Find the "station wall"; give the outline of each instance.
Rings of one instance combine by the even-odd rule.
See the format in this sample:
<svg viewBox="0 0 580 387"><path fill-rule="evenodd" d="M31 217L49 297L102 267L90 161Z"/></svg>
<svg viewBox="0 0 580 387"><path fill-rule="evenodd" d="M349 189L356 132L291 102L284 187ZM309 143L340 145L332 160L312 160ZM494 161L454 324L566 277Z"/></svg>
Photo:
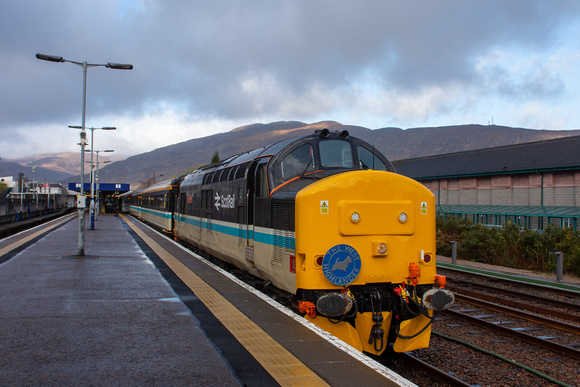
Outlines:
<svg viewBox="0 0 580 387"><path fill-rule="evenodd" d="M580 206L580 171L559 171L555 172L534 173L511 175L486 176L457 178L445 178L434 180L419 181L432 191L438 204L485 205L512 205L535 206Z"/></svg>

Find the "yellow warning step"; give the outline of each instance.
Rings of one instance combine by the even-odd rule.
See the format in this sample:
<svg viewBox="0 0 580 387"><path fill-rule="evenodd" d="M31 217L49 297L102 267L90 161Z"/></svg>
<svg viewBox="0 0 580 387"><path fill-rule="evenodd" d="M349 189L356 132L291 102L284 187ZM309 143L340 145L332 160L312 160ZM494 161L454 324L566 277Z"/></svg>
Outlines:
<svg viewBox="0 0 580 387"><path fill-rule="evenodd" d="M119 215L180 278L233 335L281 386L329 386L322 379L288 351L215 290L136 226L125 215Z"/></svg>

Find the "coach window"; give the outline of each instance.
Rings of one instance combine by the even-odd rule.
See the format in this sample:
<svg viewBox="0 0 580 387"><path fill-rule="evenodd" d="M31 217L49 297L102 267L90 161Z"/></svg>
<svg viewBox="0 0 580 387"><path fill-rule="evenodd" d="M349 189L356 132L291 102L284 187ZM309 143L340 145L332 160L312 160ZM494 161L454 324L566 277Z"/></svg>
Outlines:
<svg viewBox="0 0 580 387"><path fill-rule="evenodd" d="M314 171L314 165L313 150L311 144L304 144L294 150L283 159L280 164L281 165L282 177L284 180L288 180L292 178L300 175L309 171Z"/></svg>

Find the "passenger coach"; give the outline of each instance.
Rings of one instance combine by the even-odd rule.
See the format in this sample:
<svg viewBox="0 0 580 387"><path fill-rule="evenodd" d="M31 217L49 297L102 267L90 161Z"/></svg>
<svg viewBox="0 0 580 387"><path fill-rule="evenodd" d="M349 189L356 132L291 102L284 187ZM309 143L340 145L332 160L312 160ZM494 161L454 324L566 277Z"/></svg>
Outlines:
<svg viewBox="0 0 580 387"><path fill-rule="evenodd" d="M172 233L173 229L173 215L179 184L183 176L158 183L145 188L128 192L122 196L122 202L124 207L128 206L131 214L146 222L151 224L167 233Z"/></svg>

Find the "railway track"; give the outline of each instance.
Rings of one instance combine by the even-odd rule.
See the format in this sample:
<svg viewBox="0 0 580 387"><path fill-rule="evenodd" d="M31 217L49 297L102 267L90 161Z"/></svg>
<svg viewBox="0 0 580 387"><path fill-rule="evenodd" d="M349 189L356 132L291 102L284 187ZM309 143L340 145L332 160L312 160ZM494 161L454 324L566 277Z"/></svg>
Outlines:
<svg viewBox="0 0 580 387"><path fill-rule="evenodd" d="M570 323L552 318L552 310L547 310L550 316L541 315L536 309L535 313L529 313L516 307L520 305L518 304L508 303L510 304L501 304L490 302L485 299L480 298L476 296L470 296L463 294L456 294L456 301L462 302L461 301L493 311L499 312L503 314L527 320L533 322L578 335L580 335L580 326ZM568 315L560 316L560 318L565 320L569 317ZM576 317L573 314L572 317Z"/></svg>
<svg viewBox="0 0 580 387"><path fill-rule="evenodd" d="M569 286L565 284L555 283L538 279L530 279L526 281L521 277L499 274L495 276L475 271L466 271L458 268L442 267L438 267L438 272L442 274L448 274L447 278L450 283L465 283L475 287L488 285L485 289L490 289L507 292L508 288L521 290L517 294L527 293L527 297L534 298L534 294L538 296L540 300L546 299L555 300L563 300L568 304L580 305L580 292L577 286ZM534 291L533 295L530 291Z"/></svg>
<svg viewBox="0 0 580 387"><path fill-rule="evenodd" d="M414 356L451 374L469 384L490 385L576 385L580 376L580 327L577 323L580 312L580 293L567 289L554 289L509 279L487 277L481 274L473 275L446 269L442 273L447 274L449 287L456 295L456 304L434 323L432 340L430 349L415 351ZM445 361L450 345L454 350L453 361Z"/></svg>
<svg viewBox="0 0 580 387"><path fill-rule="evenodd" d="M457 320L465 321L473 325L481 327L485 329L497 332L505 336L510 337L518 341L525 342L535 346L540 347L553 352L558 353L576 360L580 360L580 351L574 347L580 348L580 341L574 346L570 346L554 342L553 339L562 337L557 335L547 334L538 336L525 332L531 332L540 330L545 331L542 327L528 325L511 320L503 320L502 314L486 314L488 313L480 314L481 310L467 309L469 310L454 310L446 311L445 314L450 316ZM567 335L566 339L575 339ZM473 312L479 313L475 315L471 314Z"/></svg>
<svg viewBox="0 0 580 387"><path fill-rule="evenodd" d="M397 354L389 354L389 356L383 356L379 361L386 366L394 370L415 383L420 386L429 385L436 381L439 385L448 386L466 387L472 385L461 380L451 374L424 361L409 353L399 353Z"/></svg>

